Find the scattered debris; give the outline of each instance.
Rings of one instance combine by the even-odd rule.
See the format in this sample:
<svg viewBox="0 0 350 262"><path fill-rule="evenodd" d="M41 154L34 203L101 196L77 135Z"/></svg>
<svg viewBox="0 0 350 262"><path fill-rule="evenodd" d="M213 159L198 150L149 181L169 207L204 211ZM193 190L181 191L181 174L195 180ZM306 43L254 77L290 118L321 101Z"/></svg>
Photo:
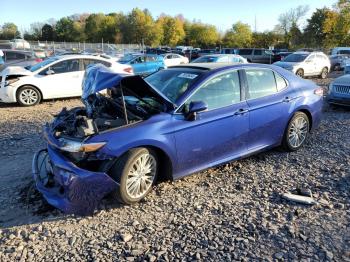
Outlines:
<svg viewBox="0 0 350 262"><path fill-rule="evenodd" d="M300 194L284 193L282 196L283 198L288 200L291 201L307 205L312 205L318 203L312 198L312 194L310 190L305 190L297 189L296 191ZM304 194L304 193L308 195L306 197Z"/></svg>

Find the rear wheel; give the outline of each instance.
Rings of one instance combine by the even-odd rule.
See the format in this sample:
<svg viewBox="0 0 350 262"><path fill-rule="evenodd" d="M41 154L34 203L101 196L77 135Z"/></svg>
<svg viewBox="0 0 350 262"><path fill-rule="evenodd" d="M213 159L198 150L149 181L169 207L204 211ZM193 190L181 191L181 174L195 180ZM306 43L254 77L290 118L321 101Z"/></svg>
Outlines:
<svg viewBox="0 0 350 262"><path fill-rule="evenodd" d="M301 112L296 112L290 121L285 131L285 132L282 144L283 148L288 151L295 151L299 149L304 143L306 140L309 133L310 125L308 117L305 113Z"/></svg>
<svg viewBox="0 0 350 262"><path fill-rule="evenodd" d="M304 70L303 69L299 69L296 71L296 75L297 75L302 78L304 77Z"/></svg>
<svg viewBox="0 0 350 262"><path fill-rule="evenodd" d="M327 69L326 67L322 69L321 73L320 78L323 79L327 78L328 74L328 67Z"/></svg>
<svg viewBox="0 0 350 262"><path fill-rule="evenodd" d="M119 201L126 204L132 204L137 202L144 198L151 190L157 176L158 170L158 160L154 151L146 148L136 148L130 150L121 157L118 160L111 170L111 177L115 179L120 186L114 193L114 195L117 199Z"/></svg>
<svg viewBox="0 0 350 262"><path fill-rule="evenodd" d="M17 92L16 99L17 97L17 102L22 106L32 106L38 104L41 100L41 95L39 91L35 87L29 86L22 86Z"/></svg>

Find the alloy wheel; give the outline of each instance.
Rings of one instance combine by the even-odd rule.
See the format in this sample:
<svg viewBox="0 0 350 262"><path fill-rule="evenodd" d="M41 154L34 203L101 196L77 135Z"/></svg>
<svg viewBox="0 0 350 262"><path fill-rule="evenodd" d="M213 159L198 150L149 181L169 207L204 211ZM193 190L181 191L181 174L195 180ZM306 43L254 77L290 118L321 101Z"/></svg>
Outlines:
<svg viewBox="0 0 350 262"><path fill-rule="evenodd" d="M19 95L20 102L26 105L32 105L36 104L39 98L38 94L35 90L31 89L25 89L21 91Z"/></svg>
<svg viewBox="0 0 350 262"><path fill-rule="evenodd" d="M305 140L306 138L309 127L307 122L304 117L300 116L300 117L295 118L291 124L288 134L288 139L289 143L292 147L297 148L301 146Z"/></svg>
<svg viewBox="0 0 350 262"><path fill-rule="evenodd" d="M126 181L126 190L128 195L132 198L137 198L141 197L146 193L147 193L149 189L152 185L154 181L156 174L157 167L156 164L156 159L150 154L146 153L141 155L133 161L129 170Z"/></svg>

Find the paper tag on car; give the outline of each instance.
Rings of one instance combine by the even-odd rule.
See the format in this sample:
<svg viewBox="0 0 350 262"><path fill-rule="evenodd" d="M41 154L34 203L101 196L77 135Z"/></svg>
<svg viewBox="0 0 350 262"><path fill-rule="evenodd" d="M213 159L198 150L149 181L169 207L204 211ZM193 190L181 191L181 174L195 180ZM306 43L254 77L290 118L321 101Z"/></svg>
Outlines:
<svg viewBox="0 0 350 262"><path fill-rule="evenodd" d="M193 79L197 77L199 75L186 73L182 73L177 76L181 78Z"/></svg>

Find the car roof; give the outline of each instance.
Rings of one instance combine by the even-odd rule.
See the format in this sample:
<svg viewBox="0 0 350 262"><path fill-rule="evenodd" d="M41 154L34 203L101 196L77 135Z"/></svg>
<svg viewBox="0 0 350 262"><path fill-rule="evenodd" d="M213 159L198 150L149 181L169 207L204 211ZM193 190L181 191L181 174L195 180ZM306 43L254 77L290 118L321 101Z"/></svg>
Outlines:
<svg viewBox="0 0 350 262"><path fill-rule="evenodd" d="M190 64L186 64L174 66L168 67L171 68L190 68L195 69L208 70L217 69L233 65L235 64L229 63L188 63Z"/></svg>

